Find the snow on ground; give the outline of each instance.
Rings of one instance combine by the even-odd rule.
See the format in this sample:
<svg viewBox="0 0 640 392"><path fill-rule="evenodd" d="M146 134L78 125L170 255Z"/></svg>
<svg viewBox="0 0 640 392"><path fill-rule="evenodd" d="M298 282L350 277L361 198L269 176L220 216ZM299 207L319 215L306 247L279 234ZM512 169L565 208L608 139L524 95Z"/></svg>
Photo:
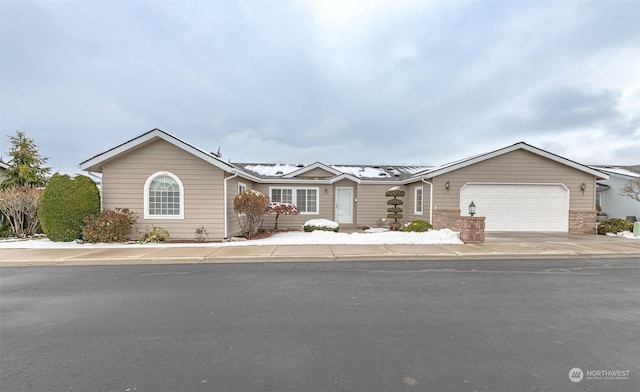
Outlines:
<svg viewBox="0 0 640 392"><path fill-rule="evenodd" d="M637 237L632 233L628 231L624 231L616 234L614 233L606 233L607 236L615 236L624 238L635 239L639 239L640 241L640 236Z"/></svg>
<svg viewBox="0 0 640 392"><path fill-rule="evenodd" d="M296 245L335 244L364 245L387 244L460 244L464 243L459 239L459 233L448 229L434 230L422 233L408 232L394 232L383 229L370 229L369 232L339 233L324 231L315 231L310 233L302 232L287 232L279 233L263 239L244 241L235 241L223 243L155 243L141 244L137 243L117 244L80 244L73 242L53 242L45 238L22 240L17 239L0 241L0 249L58 249L81 248L85 249L104 248L158 247L195 247L206 246L211 247L230 246L267 245Z"/></svg>

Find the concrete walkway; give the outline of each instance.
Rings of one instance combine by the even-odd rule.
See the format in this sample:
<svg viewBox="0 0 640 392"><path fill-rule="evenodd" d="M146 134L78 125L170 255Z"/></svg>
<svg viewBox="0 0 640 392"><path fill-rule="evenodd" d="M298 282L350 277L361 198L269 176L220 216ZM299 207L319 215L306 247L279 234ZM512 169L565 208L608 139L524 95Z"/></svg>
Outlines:
<svg viewBox="0 0 640 392"><path fill-rule="evenodd" d="M284 245L192 247L177 246L156 247L106 248L34 249L0 249L0 266L114 265L133 264L225 263L246 262L325 262L395 260L478 259L603 257L640 257L640 239L628 239L616 237L559 233L488 233L484 244L444 245Z"/></svg>

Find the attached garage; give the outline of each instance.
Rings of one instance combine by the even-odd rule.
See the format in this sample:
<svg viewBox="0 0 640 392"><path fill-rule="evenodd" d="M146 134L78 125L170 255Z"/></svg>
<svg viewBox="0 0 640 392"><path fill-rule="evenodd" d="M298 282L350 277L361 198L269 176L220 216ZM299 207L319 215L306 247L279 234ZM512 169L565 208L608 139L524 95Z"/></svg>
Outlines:
<svg viewBox="0 0 640 392"><path fill-rule="evenodd" d="M569 189L563 184L482 183L467 183L460 189L460 211L467 211L472 200L477 207L477 215L486 217L486 231L534 231L567 232L569 228Z"/></svg>

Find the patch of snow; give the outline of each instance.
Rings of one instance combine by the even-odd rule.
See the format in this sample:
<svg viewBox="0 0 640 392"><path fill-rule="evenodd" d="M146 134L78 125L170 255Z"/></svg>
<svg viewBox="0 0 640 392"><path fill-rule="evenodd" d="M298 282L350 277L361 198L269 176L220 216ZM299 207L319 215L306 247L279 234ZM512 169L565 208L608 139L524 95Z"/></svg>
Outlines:
<svg viewBox="0 0 640 392"><path fill-rule="evenodd" d="M399 186L395 186L393 187L388 189L388 191L392 191L399 190L402 188Z"/></svg>
<svg viewBox="0 0 640 392"><path fill-rule="evenodd" d="M286 164L264 165L254 164L256 165L249 165L245 166L245 169L252 171L260 175L265 176L280 176L285 175L301 168L295 165Z"/></svg>
<svg viewBox="0 0 640 392"><path fill-rule="evenodd" d="M366 233L380 233L389 231L389 229L387 228L370 228L363 231Z"/></svg>
<svg viewBox="0 0 640 392"><path fill-rule="evenodd" d="M420 245L423 244L464 244L459 238L459 233L446 229L419 233L415 232L405 232L391 231L367 233L338 233L327 231L315 231L311 233L299 232L289 232L276 234L267 238L251 241L247 241L252 245L295 245L312 244L325 245L338 244L351 245L412 244Z"/></svg>
<svg viewBox="0 0 640 392"><path fill-rule="evenodd" d="M614 233L606 233L607 236L611 236L618 237L633 239L639 239L640 241L640 236L636 237L632 232L626 231L622 231L624 232Z"/></svg>
<svg viewBox="0 0 640 392"><path fill-rule="evenodd" d="M327 245L336 244L361 245L400 244L464 244L459 238L459 233L448 229L436 230L420 233L391 231L381 228L375 228L365 233L357 232L349 234L324 231L304 232L291 232L279 233L263 239L220 243L153 243L141 244L136 242L112 244L98 244L67 242L54 242L47 239L34 239L24 240L20 239L4 240L0 241L0 249L84 249L89 250L105 248L155 248L178 247L216 247L262 245L311 245L320 244Z"/></svg>
<svg viewBox="0 0 640 392"><path fill-rule="evenodd" d="M324 227L332 229L338 228L339 224L333 221L326 219L313 219L306 221L302 227L307 226Z"/></svg>
<svg viewBox="0 0 640 392"><path fill-rule="evenodd" d="M359 178L375 178L390 177L390 175L383 170L379 168L370 167L348 166L339 166L333 165L332 167L337 170L343 173L347 174L352 175Z"/></svg>
<svg viewBox="0 0 640 392"><path fill-rule="evenodd" d="M598 170L615 174L623 175L624 176L636 178L640 178L640 174L635 172L630 171L622 168L615 168L597 167L593 167L597 170Z"/></svg>

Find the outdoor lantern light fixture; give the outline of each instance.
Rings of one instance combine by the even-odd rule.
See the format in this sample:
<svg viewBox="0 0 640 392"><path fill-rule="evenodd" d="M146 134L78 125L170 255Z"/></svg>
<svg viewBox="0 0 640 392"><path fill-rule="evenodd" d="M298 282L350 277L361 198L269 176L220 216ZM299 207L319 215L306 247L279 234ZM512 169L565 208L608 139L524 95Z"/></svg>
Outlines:
<svg viewBox="0 0 640 392"><path fill-rule="evenodd" d="M447 181L445 184L445 188L448 190L450 187L450 181Z"/></svg>
<svg viewBox="0 0 640 392"><path fill-rule="evenodd" d="M473 217L475 215L476 211L476 206L473 201L472 201L469 206L469 215Z"/></svg>
<svg viewBox="0 0 640 392"><path fill-rule="evenodd" d="M325 188L324 193L327 194L328 192L328 188Z"/></svg>
<svg viewBox="0 0 640 392"><path fill-rule="evenodd" d="M583 182L580 186L581 191L584 193L586 189L586 183Z"/></svg>

